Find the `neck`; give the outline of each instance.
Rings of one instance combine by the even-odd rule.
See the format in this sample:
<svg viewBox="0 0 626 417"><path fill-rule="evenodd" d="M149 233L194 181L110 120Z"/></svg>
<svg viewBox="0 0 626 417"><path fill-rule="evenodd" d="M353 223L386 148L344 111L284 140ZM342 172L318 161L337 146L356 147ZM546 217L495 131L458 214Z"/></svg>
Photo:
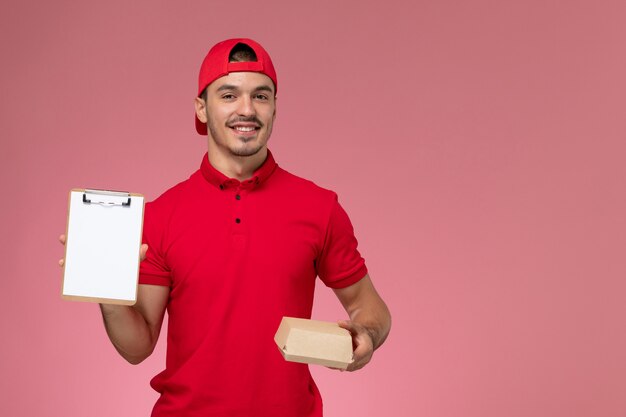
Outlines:
<svg viewBox="0 0 626 417"><path fill-rule="evenodd" d="M227 150L223 151L209 141L208 158L211 165L217 170L229 178L234 178L240 181L246 180L252 177L253 173L263 164L267 156L267 149L265 146L255 154L250 156L237 156L232 154Z"/></svg>

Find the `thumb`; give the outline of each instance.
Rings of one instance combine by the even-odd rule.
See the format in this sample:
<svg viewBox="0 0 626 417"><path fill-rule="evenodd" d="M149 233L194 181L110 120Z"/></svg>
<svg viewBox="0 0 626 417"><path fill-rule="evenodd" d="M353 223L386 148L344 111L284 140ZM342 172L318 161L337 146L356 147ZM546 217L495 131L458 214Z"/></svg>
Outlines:
<svg viewBox="0 0 626 417"><path fill-rule="evenodd" d="M341 320L337 321L338 326L345 329L351 332L351 333L355 330L355 326L353 324L350 320Z"/></svg>
<svg viewBox="0 0 626 417"><path fill-rule="evenodd" d="M142 244L140 250L140 261L144 261L146 257L146 254L148 250L148 245L146 244Z"/></svg>

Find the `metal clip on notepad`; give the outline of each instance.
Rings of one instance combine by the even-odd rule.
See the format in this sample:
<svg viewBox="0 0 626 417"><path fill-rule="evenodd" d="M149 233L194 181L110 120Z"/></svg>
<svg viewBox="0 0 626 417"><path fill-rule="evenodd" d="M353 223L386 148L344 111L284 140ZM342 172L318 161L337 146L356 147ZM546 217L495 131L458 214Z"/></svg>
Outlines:
<svg viewBox="0 0 626 417"><path fill-rule="evenodd" d="M94 190L86 189L83 195L82 203L89 204L97 204L105 206L117 206L130 207L131 203L130 193L126 192L113 191L103 190ZM127 201L120 201L119 197L123 198L127 198ZM111 197L115 197L112 200Z"/></svg>

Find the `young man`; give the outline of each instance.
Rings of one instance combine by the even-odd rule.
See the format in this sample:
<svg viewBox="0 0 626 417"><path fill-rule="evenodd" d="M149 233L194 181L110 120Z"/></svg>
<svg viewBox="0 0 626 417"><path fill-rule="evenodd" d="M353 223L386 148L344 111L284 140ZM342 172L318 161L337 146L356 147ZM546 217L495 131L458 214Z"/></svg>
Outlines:
<svg viewBox="0 0 626 417"><path fill-rule="evenodd" d="M358 370L370 361L373 351L383 343L390 329L389 311L375 290L357 246L352 227L335 194L280 169L267 147L276 113L277 76L268 53L251 39L232 39L216 44L205 58L200 71L198 95L195 99L196 130L208 138L208 149L199 170L146 206L138 299L135 307L101 305L107 333L119 353L131 363L139 363L153 352L166 308L169 316L166 369L153 379L150 385L161 394L152 416L317 417L322 415L321 397L306 365L284 361L272 338L283 316L310 318L316 276L333 289L351 319L339 324L353 334L354 361L347 370Z"/></svg>

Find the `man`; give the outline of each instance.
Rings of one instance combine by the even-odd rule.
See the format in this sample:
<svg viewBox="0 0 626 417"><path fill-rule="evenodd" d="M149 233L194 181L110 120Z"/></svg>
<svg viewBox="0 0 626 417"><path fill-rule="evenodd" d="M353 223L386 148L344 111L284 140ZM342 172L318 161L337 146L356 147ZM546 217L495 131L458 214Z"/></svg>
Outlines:
<svg viewBox="0 0 626 417"><path fill-rule="evenodd" d="M304 417L322 416L321 397L306 365L284 361L272 338L283 316L310 318L316 276L333 289L351 319L339 324L353 334L354 360L348 371L358 370L370 361L373 351L383 343L390 329L389 311L372 285L347 216L334 193L284 171L276 163L267 146L276 113L277 76L268 53L251 39L230 39L217 44L209 52L201 66L198 93L195 102L197 132L208 137L208 153L204 156L199 170L146 206L138 298L135 306L101 305L107 333L121 356L134 365L151 355L158 338L166 308L169 315L166 369L153 379L150 385L161 394L152 416Z"/></svg>

